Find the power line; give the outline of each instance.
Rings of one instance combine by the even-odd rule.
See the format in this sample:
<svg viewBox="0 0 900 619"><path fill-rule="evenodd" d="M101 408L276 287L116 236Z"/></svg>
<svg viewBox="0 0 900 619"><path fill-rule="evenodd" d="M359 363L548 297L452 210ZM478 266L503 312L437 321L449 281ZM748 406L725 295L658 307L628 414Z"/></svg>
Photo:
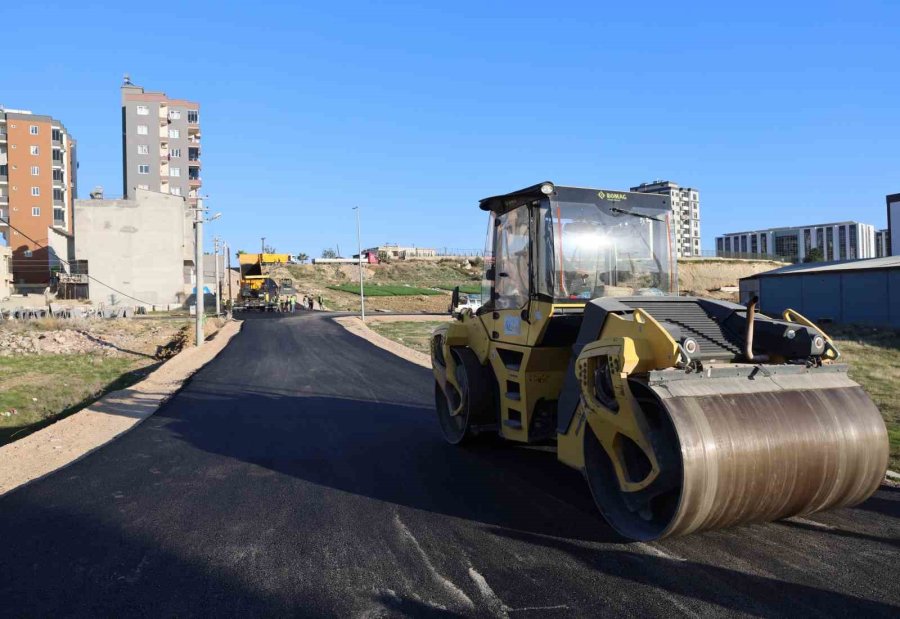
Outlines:
<svg viewBox="0 0 900 619"><path fill-rule="evenodd" d="M130 299L137 301L142 304L152 306L157 305L130 295L88 274L83 274L88 278L104 286L109 289ZM1 221L33 243L37 245L42 249L50 249L45 245L43 245L29 236L21 230L11 224L8 219L4 220L0 219ZM71 262L57 256L55 259L67 265L71 268ZM44 271L35 265L36 270L30 272ZM15 259L21 261L26 259ZM24 269L16 269L21 271Z"/></svg>

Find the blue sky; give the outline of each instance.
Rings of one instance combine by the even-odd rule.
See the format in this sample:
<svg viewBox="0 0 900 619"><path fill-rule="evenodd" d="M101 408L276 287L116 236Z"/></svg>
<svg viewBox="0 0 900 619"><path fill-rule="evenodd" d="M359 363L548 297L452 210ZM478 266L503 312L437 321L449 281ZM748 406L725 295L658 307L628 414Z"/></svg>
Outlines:
<svg viewBox="0 0 900 619"><path fill-rule="evenodd" d="M404 3L202 2L189 3L29 2L3 6L6 27L0 41L0 104L59 117L79 141L80 197L102 184L110 195L122 192L119 86L126 71L138 85L202 103L203 179L210 206L224 216L211 227L234 247L255 250L262 235L280 251L318 253L338 244L345 255L356 245L352 206L362 206L363 244L394 243L475 249L482 245L485 222L476 200L549 179L561 184L621 188L662 177L701 190L703 248L712 248L715 234L759 227L852 219L885 226L884 194L900 191L900 2L721 3L502 2Z"/></svg>

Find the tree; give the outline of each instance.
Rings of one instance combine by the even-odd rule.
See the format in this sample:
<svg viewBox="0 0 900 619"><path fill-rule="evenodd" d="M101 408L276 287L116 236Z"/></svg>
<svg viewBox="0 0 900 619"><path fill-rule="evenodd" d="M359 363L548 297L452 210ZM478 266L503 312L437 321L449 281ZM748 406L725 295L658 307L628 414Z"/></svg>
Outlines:
<svg viewBox="0 0 900 619"><path fill-rule="evenodd" d="M297 254L297 258L300 263L305 263L309 258L309 257L306 253L302 253L302 252Z"/></svg>
<svg viewBox="0 0 900 619"><path fill-rule="evenodd" d="M330 248L322 249L321 257L325 259L332 259L337 257L337 254L334 249Z"/></svg>
<svg viewBox="0 0 900 619"><path fill-rule="evenodd" d="M236 256L239 257L239 256L248 253L243 250L239 250L236 252Z"/></svg>
<svg viewBox="0 0 900 619"><path fill-rule="evenodd" d="M821 249L817 247L814 247L809 250L803 261L804 263L820 262L824 261L824 257L823 253Z"/></svg>
<svg viewBox="0 0 900 619"><path fill-rule="evenodd" d="M263 248L263 253L272 254L276 253L276 249L272 246L268 245L264 245Z"/></svg>

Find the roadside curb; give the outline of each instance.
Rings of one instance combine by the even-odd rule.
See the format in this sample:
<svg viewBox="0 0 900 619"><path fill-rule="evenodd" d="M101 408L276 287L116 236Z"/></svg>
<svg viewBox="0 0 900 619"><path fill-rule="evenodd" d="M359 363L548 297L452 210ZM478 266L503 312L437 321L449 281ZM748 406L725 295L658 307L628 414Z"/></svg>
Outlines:
<svg viewBox="0 0 900 619"><path fill-rule="evenodd" d="M890 480L896 482L900 482L900 473L895 472L889 469L886 473L886 477Z"/></svg>
<svg viewBox="0 0 900 619"><path fill-rule="evenodd" d="M242 322L231 320L207 338L203 346L186 348L165 362L139 382L126 389L110 392L87 407L13 443L0 447L0 497L22 486L44 477L81 459L132 429L152 415L185 384L190 377L219 354L242 327Z"/></svg>
<svg viewBox="0 0 900 619"><path fill-rule="evenodd" d="M370 329L356 316L333 317L333 320L351 333L405 360L431 370L431 361L429 355L411 349L379 334ZM402 315L390 315L393 317L402 318Z"/></svg>

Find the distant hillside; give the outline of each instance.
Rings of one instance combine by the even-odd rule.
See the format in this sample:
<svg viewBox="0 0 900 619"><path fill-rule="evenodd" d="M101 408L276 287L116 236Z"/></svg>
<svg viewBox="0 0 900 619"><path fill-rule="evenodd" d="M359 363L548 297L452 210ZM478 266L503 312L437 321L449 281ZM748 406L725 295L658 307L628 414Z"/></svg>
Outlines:
<svg viewBox="0 0 900 619"><path fill-rule="evenodd" d="M445 290L441 295L417 295L405 297L372 297L366 301L371 310L444 312L449 304L449 290L456 285L471 287L479 283L481 276L481 265L467 260L443 260L438 262L402 261L376 265L364 265L366 284L405 285L421 288L433 288ZM740 278L783 266L781 262L719 259L685 259L679 262L679 283L681 293L737 300L737 294L718 291L723 287L737 285ZM359 282L357 265L345 264L325 265L287 265L276 270L272 275L277 278L291 278L300 294L321 295L328 309L339 310L358 309L359 295L329 288Z"/></svg>

